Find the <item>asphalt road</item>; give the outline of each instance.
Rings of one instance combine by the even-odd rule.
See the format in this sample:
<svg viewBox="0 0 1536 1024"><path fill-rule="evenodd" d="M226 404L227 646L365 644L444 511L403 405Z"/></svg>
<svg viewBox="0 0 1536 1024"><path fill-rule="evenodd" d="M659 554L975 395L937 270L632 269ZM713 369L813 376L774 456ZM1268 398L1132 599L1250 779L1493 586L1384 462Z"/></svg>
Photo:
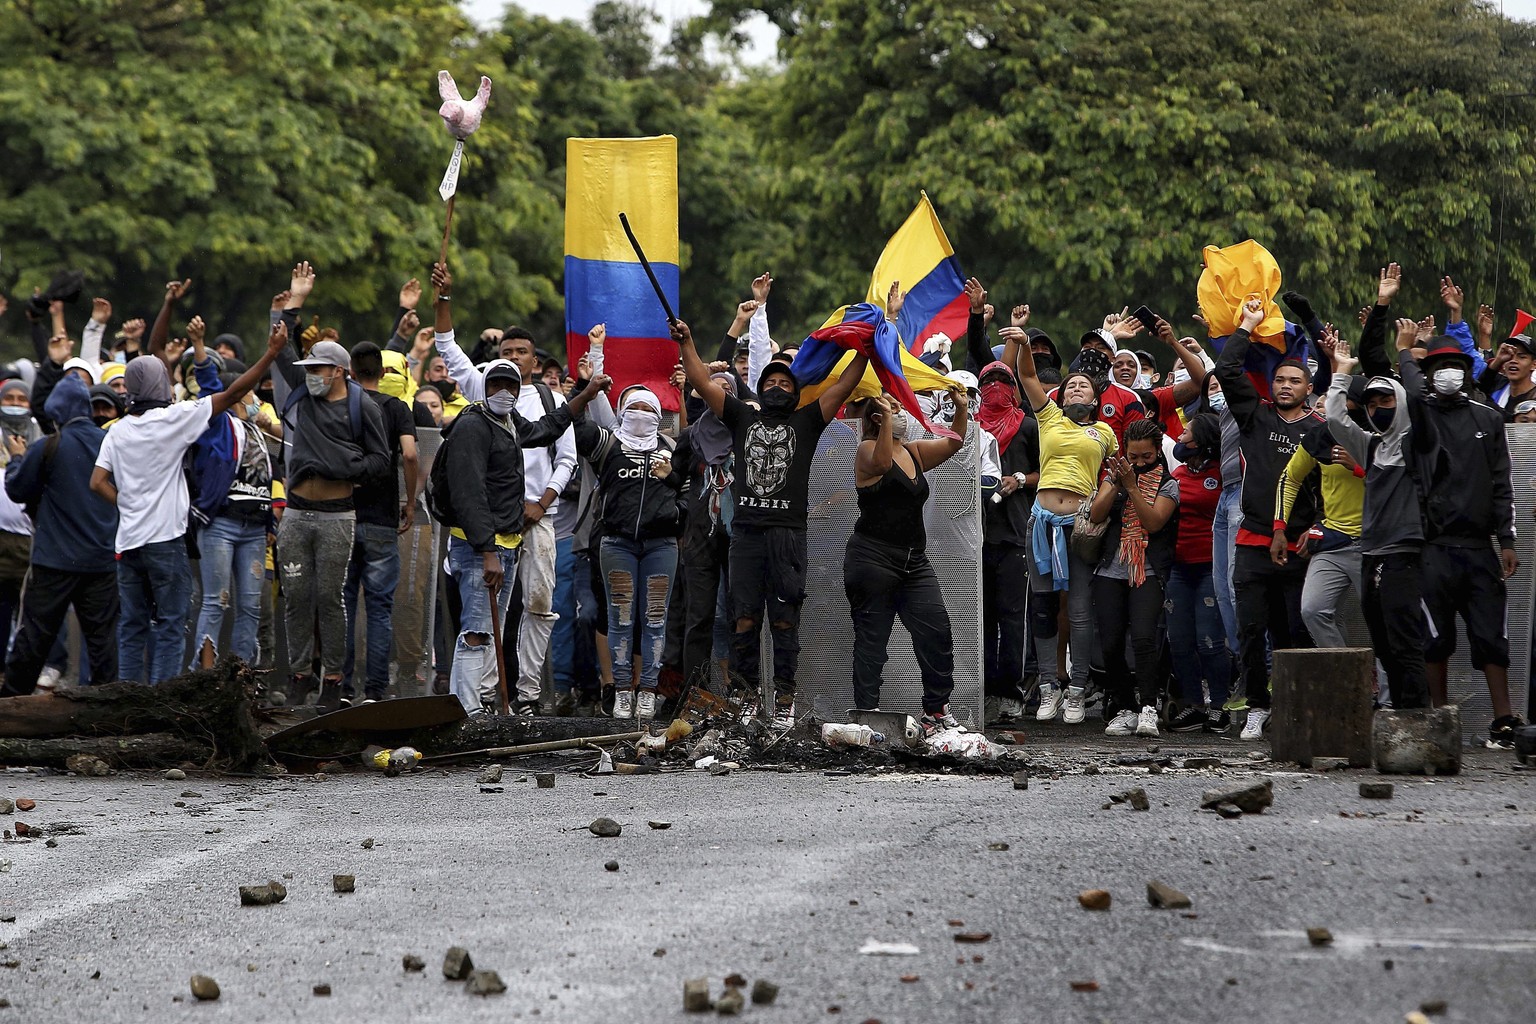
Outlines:
<svg viewBox="0 0 1536 1024"><path fill-rule="evenodd" d="M715 996L731 972L782 986L776 1006L748 1006L743 1017L757 1021L1006 1022L1398 1022L1425 1000L1446 1000L1450 1022L1531 1021L1536 989L1536 789L1508 755L1480 754L1460 778L1398 780L1394 801L1362 801L1356 785L1374 772L1304 773L1259 769L1071 772L1016 792L1007 778L748 772L589 779L567 772L550 791L509 770L502 793L480 793L472 769L401 777L353 775L275 780L4 775L3 794L39 805L2 823L55 824L56 848L15 840L1 845L0 950L0 1021L392 1022L684 1020L683 979L709 975ZM1229 822L1196 808L1203 787L1271 771L1276 799L1270 812ZM482 999L441 977L442 956L454 944L505 979L507 993ZM285 903L241 908L236 887L290 875ZM1155 877L1186 891L1195 903L1190 912L1149 908L1144 885ZM1100 808L1110 793L1144 785L1152 809ZM195 1003L187 979L200 971L223 986L217 1003ZM869 939L917 945L912 956L860 956ZM1114 894L1110 912L1081 910L1076 895L1093 886ZM601 814L625 824L620 838L596 839L584 827ZM1314 949L1303 932L1314 925L1331 929L1333 945ZM356 893L334 894L332 874L356 874ZM406 952L427 960L426 973L402 972ZM991 932L983 944L957 944L957 931ZM1071 982L1097 981L1097 992L1074 992Z"/></svg>

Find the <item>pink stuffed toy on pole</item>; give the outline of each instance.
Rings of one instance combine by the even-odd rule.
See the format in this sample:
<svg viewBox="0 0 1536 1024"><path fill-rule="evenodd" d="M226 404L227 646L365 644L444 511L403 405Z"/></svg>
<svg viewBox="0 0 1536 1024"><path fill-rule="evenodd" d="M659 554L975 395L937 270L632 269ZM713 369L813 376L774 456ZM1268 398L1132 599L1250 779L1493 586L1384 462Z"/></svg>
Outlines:
<svg viewBox="0 0 1536 1024"><path fill-rule="evenodd" d="M492 82L487 76L481 76L478 90L473 98L467 101L463 99L451 74L446 69L438 72L438 89L442 103L438 111L446 127L456 140L452 156L439 189L440 196L448 204L446 221L439 262L445 264L465 139L480 127L491 92Z"/></svg>

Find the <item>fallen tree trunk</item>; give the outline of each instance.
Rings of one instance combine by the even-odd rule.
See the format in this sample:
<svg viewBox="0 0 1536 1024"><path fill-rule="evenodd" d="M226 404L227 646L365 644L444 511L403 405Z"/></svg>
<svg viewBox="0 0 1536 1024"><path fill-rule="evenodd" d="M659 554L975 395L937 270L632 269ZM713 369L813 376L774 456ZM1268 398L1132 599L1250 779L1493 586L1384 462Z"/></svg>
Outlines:
<svg viewBox="0 0 1536 1024"><path fill-rule="evenodd" d="M0 737L15 739L73 739L76 747L68 753L96 753L83 739L163 734L212 752L212 760L234 770L248 770L269 761L253 715L254 676L243 663L231 656L211 670L198 670L154 686L117 684L61 690L50 695L33 695L0 699ZM0 760L26 760L18 755L2 754Z"/></svg>
<svg viewBox="0 0 1536 1024"><path fill-rule="evenodd" d="M145 735L112 737L18 738L0 738L0 762L63 768L67 759L79 753L97 757L115 768L163 768L190 762L203 767L217 758L213 747L166 733L154 733Z"/></svg>

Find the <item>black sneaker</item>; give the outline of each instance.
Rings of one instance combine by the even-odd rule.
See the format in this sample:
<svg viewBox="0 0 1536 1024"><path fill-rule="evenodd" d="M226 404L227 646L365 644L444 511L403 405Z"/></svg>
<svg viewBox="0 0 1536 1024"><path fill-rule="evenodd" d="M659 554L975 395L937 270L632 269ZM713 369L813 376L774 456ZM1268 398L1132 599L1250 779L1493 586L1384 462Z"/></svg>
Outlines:
<svg viewBox="0 0 1536 1024"><path fill-rule="evenodd" d="M321 685L318 698L316 702L317 706L326 712L333 712L340 709L344 704L339 680L324 680ZM350 702L345 702L348 707Z"/></svg>
<svg viewBox="0 0 1536 1024"><path fill-rule="evenodd" d="M539 705L537 701L516 701L513 705L513 715L520 717L534 717L538 715L539 711Z"/></svg>
<svg viewBox="0 0 1536 1024"><path fill-rule="evenodd" d="M1526 725L1525 721L1517 715L1500 716L1492 722L1489 729L1489 739L1486 745L1491 749L1514 749L1515 730Z"/></svg>
<svg viewBox="0 0 1536 1024"><path fill-rule="evenodd" d="M1231 726L1231 714L1225 710L1213 709L1206 713L1203 731L1209 734L1224 734L1228 732Z"/></svg>
<svg viewBox="0 0 1536 1024"><path fill-rule="evenodd" d="M1209 717L1205 708L1193 705L1184 708L1170 721L1168 728L1174 732L1192 732L1204 730Z"/></svg>
<svg viewBox="0 0 1536 1024"><path fill-rule="evenodd" d="M573 691L568 691L558 696L554 706L553 713L555 717L572 717L576 714L577 706L577 694Z"/></svg>

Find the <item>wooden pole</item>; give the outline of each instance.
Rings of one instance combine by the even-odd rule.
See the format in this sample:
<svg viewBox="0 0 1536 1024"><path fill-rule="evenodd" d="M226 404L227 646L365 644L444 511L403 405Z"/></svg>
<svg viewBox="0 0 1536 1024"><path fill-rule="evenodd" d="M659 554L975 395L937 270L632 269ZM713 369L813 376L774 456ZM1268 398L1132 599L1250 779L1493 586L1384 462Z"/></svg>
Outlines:
<svg viewBox="0 0 1536 1024"><path fill-rule="evenodd" d="M499 588L488 587L498 681L498 685L501 701L501 713L505 715L510 712L507 672L504 657L501 624L501 613L498 600Z"/></svg>
<svg viewBox="0 0 1536 1024"><path fill-rule="evenodd" d="M447 200L447 213L443 237L441 245L439 263L446 266L446 259L456 198L456 193Z"/></svg>
<svg viewBox="0 0 1536 1024"><path fill-rule="evenodd" d="M645 736L645 732L637 731L603 736L583 737L495 748L490 748L424 757L422 763L438 763L452 760L475 757L511 757L573 749L606 744L636 741Z"/></svg>

